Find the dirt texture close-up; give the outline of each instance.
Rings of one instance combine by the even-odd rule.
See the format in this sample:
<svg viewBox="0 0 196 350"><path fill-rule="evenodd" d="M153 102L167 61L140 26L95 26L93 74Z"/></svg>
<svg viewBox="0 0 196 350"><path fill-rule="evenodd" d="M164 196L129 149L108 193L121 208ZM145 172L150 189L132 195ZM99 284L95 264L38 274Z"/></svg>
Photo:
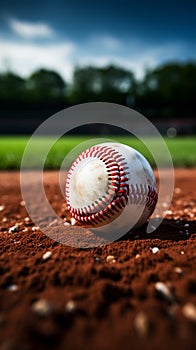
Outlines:
<svg viewBox="0 0 196 350"><path fill-rule="evenodd" d="M28 215L20 190L19 172L0 172L0 346L0 350L38 350L53 349L62 350L91 349L95 350L162 349L194 350L196 342L196 203L196 189L195 185L196 169L175 169L175 188L172 203L162 224L152 233L146 233L146 225L107 245L100 243L97 247L84 249L71 247L57 242L46 236ZM58 172L45 172L44 176L45 190L49 201L56 212L64 221L65 232L60 233L65 236L69 231L69 241L76 238L80 228L70 217L58 183ZM49 224L53 233L58 229L53 221Z"/></svg>

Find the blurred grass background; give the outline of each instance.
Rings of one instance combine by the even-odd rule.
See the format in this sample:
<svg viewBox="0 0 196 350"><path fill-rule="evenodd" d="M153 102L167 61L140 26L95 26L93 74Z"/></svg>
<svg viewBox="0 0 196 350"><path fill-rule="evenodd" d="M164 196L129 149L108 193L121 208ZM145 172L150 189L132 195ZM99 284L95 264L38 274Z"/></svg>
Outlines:
<svg viewBox="0 0 196 350"><path fill-rule="evenodd" d="M13 170L20 169L20 166L24 150L28 142L29 138L28 136L4 136L0 138L0 170L7 170L5 169ZM196 165L196 155L195 148L196 144L194 136L190 137L164 138L172 157L173 161L175 167L192 167ZM70 136L62 137L57 141L48 153L45 163L45 169L59 169L66 155L75 147L84 142L93 138L93 136L74 136ZM110 136L111 139L128 145L136 149L144 155L148 159L152 166L156 166L152 156L145 145L138 139L134 137L120 136ZM40 153L40 149L43 149L50 141L50 137L40 137L36 139L32 149L31 160L32 165L32 158L38 159ZM158 139L148 138L143 139L149 141L156 149L160 148ZM160 160L164 162L164 154L160 153Z"/></svg>

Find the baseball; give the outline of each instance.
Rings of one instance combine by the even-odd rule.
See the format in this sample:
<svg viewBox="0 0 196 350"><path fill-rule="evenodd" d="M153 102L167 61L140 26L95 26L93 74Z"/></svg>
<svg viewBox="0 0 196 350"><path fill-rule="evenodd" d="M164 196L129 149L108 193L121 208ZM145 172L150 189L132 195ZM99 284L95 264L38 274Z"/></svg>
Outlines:
<svg viewBox="0 0 196 350"><path fill-rule="evenodd" d="M95 145L82 152L73 163L70 168L67 175L65 189L65 195L68 209L72 217L85 226L98 227L102 227L106 225L112 225L125 226L128 228L136 228L144 224L151 215L155 208L158 196L156 181L152 168L146 159L136 150L124 144L112 142L108 142Z"/></svg>

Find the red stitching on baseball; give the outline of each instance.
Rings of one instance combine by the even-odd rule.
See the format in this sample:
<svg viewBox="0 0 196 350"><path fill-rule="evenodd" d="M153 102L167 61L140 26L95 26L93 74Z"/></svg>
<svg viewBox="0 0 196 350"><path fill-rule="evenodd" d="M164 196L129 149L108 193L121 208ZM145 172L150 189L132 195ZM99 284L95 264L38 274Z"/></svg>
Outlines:
<svg viewBox="0 0 196 350"><path fill-rule="evenodd" d="M95 223L104 221L108 218L108 214L114 215L115 212L117 212L125 206L128 200L128 181L127 172L124 168L124 158L116 151L109 147L105 146L93 146L92 148L88 149L81 154L75 161L72 165L68 173L66 185L66 189L65 193L69 211L70 211L71 215L81 222L91 223ZM70 199L69 190L70 180L73 172L76 166L80 162L84 159L89 157L98 158L106 164L106 168L108 172L108 177L109 183L108 190L108 194L102 198L100 198L96 201L97 202L83 208L75 208L70 205ZM104 203L106 208L101 209ZM108 204L106 203L111 200L113 201ZM123 201L122 200L123 195L125 197ZM96 211L96 213L92 213L92 211ZM113 198L110 196L113 195Z"/></svg>
<svg viewBox="0 0 196 350"><path fill-rule="evenodd" d="M155 207L157 201L158 195L155 189L151 186L143 184L129 185L128 170L127 164L121 154L120 154L115 150L107 146L93 146L79 155L72 165L67 175L65 194L66 195L67 207L73 217L81 223L90 224L95 224L102 223L112 216L121 211L128 203L133 204L144 205L152 213ZM105 163L108 174L108 178L109 182L108 187L108 193L93 203L82 208L76 208L71 206L70 201L70 195L69 190L71 177L76 166L86 158L97 158ZM110 200L112 203L107 204ZM105 206L103 210L103 205Z"/></svg>

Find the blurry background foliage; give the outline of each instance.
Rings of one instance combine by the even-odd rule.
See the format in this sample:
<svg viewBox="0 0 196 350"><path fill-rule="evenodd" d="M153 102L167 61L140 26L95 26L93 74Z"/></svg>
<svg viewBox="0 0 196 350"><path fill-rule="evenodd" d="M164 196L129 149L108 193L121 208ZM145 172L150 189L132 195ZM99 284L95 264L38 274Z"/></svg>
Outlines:
<svg viewBox="0 0 196 350"><path fill-rule="evenodd" d="M196 166L195 140L196 126L195 120L196 110L195 98L196 84L196 62L178 63L174 62L155 67L156 69L147 69L142 80L136 79L134 73L119 66L110 65L100 68L93 66L75 67L72 81L68 83L55 71L43 69L39 69L25 79L10 71L0 73L0 110L1 114L0 163L0 169L19 169L23 153L30 134L48 117L62 109L81 103L92 102L111 102L130 107L140 112L154 123L160 132L164 135L175 166ZM105 124L91 123L90 125L86 125L73 129L58 141L48 154L45 164L45 169L54 169L59 168L66 154L79 143L97 135L108 136L136 148L146 156L153 166L155 166L153 158L141 142L132 136L127 134L126 130ZM36 164L41 156L41 150L46 146L48 141L47 137L42 137L35 142L35 147L32 151L30 163L34 160ZM154 146L158 148L158 141L154 138ZM152 136L144 130L146 138ZM159 155L164 163L164 154ZM78 116L78 126L80 123L80 116Z"/></svg>
<svg viewBox="0 0 196 350"><path fill-rule="evenodd" d="M118 66L111 65L100 68L93 66L75 67L73 78L71 83L64 81L60 75L54 71L50 70L42 69L36 71L26 79L24 79L12 72L8 71L0 73L0 111L3 119L22 119L32 118L44 119L56 112L64 108L80 103L101 101L102 102L111 102L131 107L142 113L153 121L182 120L194 120L196 113L195 95L196 87L196 62L179 63L173 62L156 67L156 69L147 70L142 80L136 80L133 72ZM193 127L188 133L196 132ZM4 133L3 124L1 133Z"/></svg>

